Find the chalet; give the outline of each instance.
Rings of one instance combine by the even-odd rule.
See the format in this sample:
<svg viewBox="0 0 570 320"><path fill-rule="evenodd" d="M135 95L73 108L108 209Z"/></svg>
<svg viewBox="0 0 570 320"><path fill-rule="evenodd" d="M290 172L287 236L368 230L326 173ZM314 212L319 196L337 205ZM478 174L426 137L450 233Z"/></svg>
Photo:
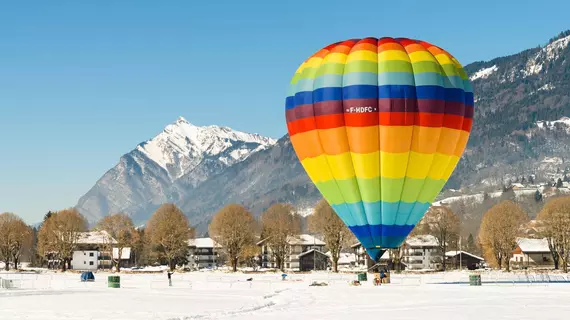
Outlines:
<svg viewBox="0 0 570 320"><path fill-rule="evenodd" d="M429 235L420 235L418 236L410 237L404 242L402 250L403 254L402 260L407 266L406 270L436 270L441 268L442 263L439 248L439 243L436 237Z"/></svg>
<svg viewBox="0 0 570 320"><path fill-rule="evenodd" d="M188 240L188 266L192 269L215 268L219 266L220 261L219 252L222 246L210 238L197 238Z"/></svg>
<svg viewBox="0 0 570 320"><path fill-rule="evenodd" d="M554 263L550 249L546 238L541 239L519 238L517 240L518 247L513 251L513 255L510 260L513 265L523 267L549 267L554 265Z"/></svg>
<svg viewBox="0 0 570 320"><path fill-rule="evenodd" d="M111 268L113 264L113 259L118 259L118 248L114 247L118 242L105 231L93 231L89 232L81 232L76 243L76 249L73 253L71 263L72 270L93 270ZM132 266L131 252L131 248L123 248L121 254L121 266L125 267Z"/></svg>
<svg viewBox="0 0 570 320"><path fill-rule="evenodd" d="M298 255L298 265L299 271L323 270L327 270L328 264L329 266L330 257L321 251L316 249L310 249L310 250L303 252Z"/></svg>
<svg viewBox="0 0 570 320"><path fill-rule="evenodd" d="M302 234L297 236L287 238L288 247L288 255L286 256L284 265L285 269L296 270L294 269L301 270L301 260L303 260L304 269L307 268L312 271L313 266L317 266L316 262L311 265L308 261L312 259L316 261L320 261L325 258L321 255L327 256L324 252L325 243L311 235L307 234ZM258 242L257 246L261 247L260 264L262 268L277 268L276 260L272 253L271 249L267 244L267 238ZM315 250L317 252L312 252L311 250Z"/></svg>
<svg viewBox="0 0 570 320"><path fill-rule="evenodd" d="M465 251L447 251L445 255L446 257L446 267L452 267L456 269L465 268L472 269L476 269L484 262L484 258L475 255Z"/></svg>

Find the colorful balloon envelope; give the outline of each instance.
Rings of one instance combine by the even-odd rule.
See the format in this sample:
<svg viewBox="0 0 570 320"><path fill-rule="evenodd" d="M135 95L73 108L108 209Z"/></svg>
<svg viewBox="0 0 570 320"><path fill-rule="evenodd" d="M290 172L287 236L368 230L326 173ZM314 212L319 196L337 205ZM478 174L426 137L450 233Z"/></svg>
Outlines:
<svg viewBox="0 0 570 320"><path fill-rule="evenodd" d="M448 52L428 42L404 38L385 38L351 39L326 46L307 59L297 70L291 82L286 104L286 121L292 145L307 174L338 215L355 235L373 260L377 261L386 249L399 247L428 209L456 167L466 146L471 129L474 112L473 90L467 75L460 63Z"/></svg>

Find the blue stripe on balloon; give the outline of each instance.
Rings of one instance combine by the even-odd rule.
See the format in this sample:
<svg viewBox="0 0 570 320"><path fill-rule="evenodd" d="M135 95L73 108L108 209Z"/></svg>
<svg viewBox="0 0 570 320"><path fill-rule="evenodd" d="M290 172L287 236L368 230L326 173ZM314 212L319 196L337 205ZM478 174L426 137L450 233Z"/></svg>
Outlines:
<svg viewBox="0 0 570 320"><path fill-rule="evenodd" d="M313 91L302 91L295 94L294 98L290 97L286 97L286 109L291 109L298 105L309 104L320 102L329 101L355 99L390 99L405 98L414 99L441 100L449 102L457 102L464 103L471 100L473 93L467 92L460 88L446 88L439 86L433 86L429 85L423 86L397 85L384 85L380 86L368 85L354 85L341 88L335 87L320 88Z"/></svg>
<svg viewBox="0 0 570 320"><path fill-rule="evenodd" d="M360 201L356 203L345 203L337 205L331 205L338 215L349 227L355 226L389 224L400 225L405 225L411 217L422 217L429 208L431 203L413 202L414 203L405 202L366 202Z"/></svg>
<svg viewBox="0 0 570 320"><path fill-rule="evenodd" d="M377 236L380 237L384 236L385 237L405 237L411 232L415 225L404 225L400 226L396 225L365 225L363 226L357 226L349 227L356 237L360 237L365 236L369 234L373 237ZM380 245L379 243L375 245Z"/></svg>

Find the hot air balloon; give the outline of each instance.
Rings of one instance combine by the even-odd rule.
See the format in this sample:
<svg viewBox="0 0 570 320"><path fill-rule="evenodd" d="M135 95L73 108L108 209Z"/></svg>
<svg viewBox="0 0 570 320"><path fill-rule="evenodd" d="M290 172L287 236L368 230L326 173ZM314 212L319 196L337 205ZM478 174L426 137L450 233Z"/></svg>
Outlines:
<svg viewBox="0 0 570 320"><path fill-rule="evenodd" d="M423 216L454 170L466 146L471 129L474 112L473 90L468 77L461 64L448 52L428 42L405 38L372 38L352 39L331 44L318 51L302 63L293 76L286 101L286 119L289 136L297 156L315 186L357 238L373 260L378 261L386 249L399 247Z"/></svg>

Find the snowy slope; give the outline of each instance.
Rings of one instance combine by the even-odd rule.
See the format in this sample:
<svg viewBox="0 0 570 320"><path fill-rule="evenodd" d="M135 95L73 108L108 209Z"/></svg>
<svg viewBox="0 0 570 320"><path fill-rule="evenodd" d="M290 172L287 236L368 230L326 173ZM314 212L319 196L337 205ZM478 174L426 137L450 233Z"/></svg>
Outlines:
<svg viewBox="0 0 570 320"><path fill-rule="evenodd" d="M247 148L234 150L227 156L219 159L227 165L244 160L252 153L263 149L274 144L276 140L258 135L235 131L227 127L211 126L194 126L181 116L176 122L167 126L162 132L152 139L137 146L137 150L141 152L168 172L172 180L179 178L198 164L204 157L217 155L238 143L256 143L256 147L253 151Z"/></svg>

